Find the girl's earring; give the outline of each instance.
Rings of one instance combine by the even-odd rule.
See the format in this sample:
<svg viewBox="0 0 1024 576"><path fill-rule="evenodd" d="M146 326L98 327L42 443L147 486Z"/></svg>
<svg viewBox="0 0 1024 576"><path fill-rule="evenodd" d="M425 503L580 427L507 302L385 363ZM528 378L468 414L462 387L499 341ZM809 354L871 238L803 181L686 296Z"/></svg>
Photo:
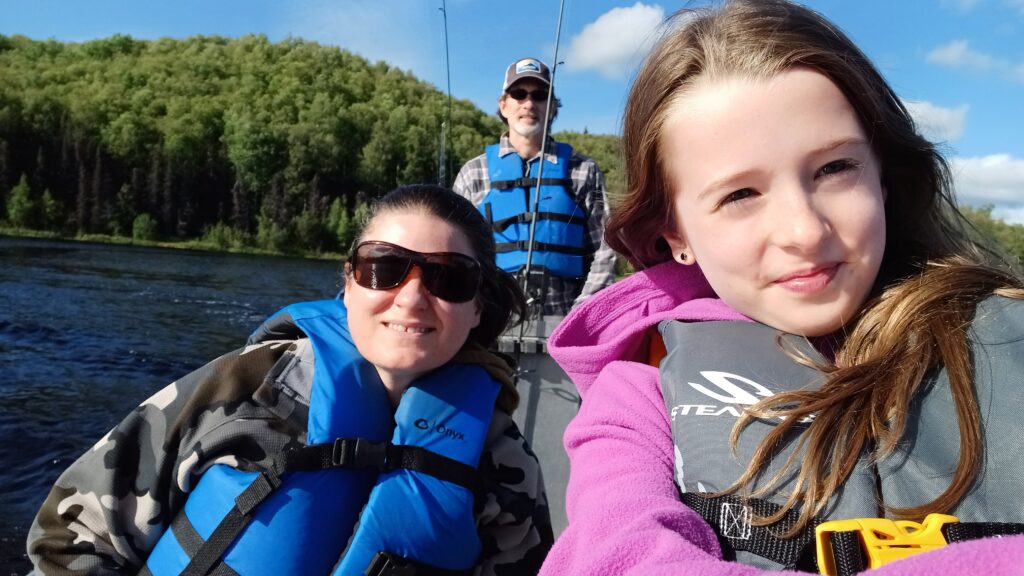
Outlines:
<svg viewBox="0 0 1024 576"><path fill-rule="evenodd" d="M685 252L681 252L679 256L679 262L685 264L688 260L688 254Z"/></svg>

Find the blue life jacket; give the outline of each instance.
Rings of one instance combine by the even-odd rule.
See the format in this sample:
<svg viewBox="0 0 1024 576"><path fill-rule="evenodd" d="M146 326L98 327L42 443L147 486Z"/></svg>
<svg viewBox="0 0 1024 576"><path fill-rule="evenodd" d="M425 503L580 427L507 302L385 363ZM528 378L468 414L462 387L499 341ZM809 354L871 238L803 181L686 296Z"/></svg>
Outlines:
<svg viewBox="0 0 1024 576"><path fill-rule="evenodd" d="M473 512L475 472L500 387L481 366L450 363L418 379L403 395L395 416L375 368L360 356L349 334L345 306L340 300L298 303L284 308L267 323L294 323L311 340L315 361L308 420L307 447L278 454L270 471L245 471L221 464L212 465L202 476L168 531L162 536L147 561L145 572L158 576L166 574L364 574L371 562L412 561L445 570L467 570L477 563L481 549Z"/></svg>
<svg viewBox="0 0 1024 576"><path fill-rule="evenodd" d="M491 188L479 206L481 212L492 226L496 243L497 265L507 272L516 273L525 267L529 248L532 211L537 192L537 178L542 157L544 162L540 185L540 199L534 236L533 252L530 261L531 269L544 270L554 276L568 278L581 278L584 274L583 264L585 227L588 216L573 195L569 167L573 151L569 144L555 142L557 163L549 162L544 154L528 162L528 171L524 175L524 163L518 154L499 155L500 146L496 144L486 147L488 171Z"/></svg>

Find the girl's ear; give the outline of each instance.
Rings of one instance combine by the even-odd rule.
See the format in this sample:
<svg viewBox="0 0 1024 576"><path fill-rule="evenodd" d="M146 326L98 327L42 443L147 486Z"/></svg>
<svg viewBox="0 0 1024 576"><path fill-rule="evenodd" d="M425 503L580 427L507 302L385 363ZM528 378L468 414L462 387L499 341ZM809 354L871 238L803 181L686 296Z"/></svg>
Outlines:
<svg viewBox="0 0 1024 576"><path fill-rule="evenodd" d="M661 235L668 245L673 259L678 262L687 265L692 264L696 261L690 250L690 248L684 234L672 230L668 230Z"/></svg>

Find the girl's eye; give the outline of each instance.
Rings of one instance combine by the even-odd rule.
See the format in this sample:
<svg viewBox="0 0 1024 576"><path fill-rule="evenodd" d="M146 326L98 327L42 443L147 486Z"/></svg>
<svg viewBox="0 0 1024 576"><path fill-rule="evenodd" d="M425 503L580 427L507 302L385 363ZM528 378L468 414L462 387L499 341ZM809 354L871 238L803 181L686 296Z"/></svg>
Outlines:
<svg viewBox="0 0 1024 576"><path fill-rule="evenodd" d="M755 195L757 193L752 189L748 188L744 188L732 192L727 195L720 201L719 206L723 206L742 201Z"/></svg>
<svg viewBox="0 0 1024 576"><path fill-rule="evenodd" d="M824 176L828 176L841 173L859 168L861 163L855 160L847 158L830 162L826 164L819 169L819 175Z"/></svg>

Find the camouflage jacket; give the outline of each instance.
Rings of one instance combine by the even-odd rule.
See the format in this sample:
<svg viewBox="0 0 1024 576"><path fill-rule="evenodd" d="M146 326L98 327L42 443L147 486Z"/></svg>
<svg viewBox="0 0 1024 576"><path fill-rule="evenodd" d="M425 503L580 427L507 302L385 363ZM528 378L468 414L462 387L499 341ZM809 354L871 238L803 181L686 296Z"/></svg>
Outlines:
<svg viewBox="0 0 1024 576"><path fill-rule="evenodd" d="M305 339L264 342L224 355L151 396L75 462L58 479L32 524L28 539L28 553L34 565L33 574L57 575L137 573L205 470L218 462L249 471L266 470L277 452L305 445L309 395L313 366L312 346ZM535 574L554 540L538 461L508 413L495 410L478 469L490 489L476 499L474 512L483 550L477 574Z"/></svg>

